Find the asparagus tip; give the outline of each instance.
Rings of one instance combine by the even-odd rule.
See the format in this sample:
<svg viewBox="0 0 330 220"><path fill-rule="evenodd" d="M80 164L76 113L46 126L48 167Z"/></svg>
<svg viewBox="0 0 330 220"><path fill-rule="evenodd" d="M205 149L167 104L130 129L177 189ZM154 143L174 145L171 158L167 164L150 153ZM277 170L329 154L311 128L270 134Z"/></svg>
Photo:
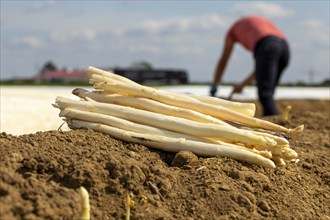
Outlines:
<svg viewBox="0 0 330 220"><path fill-rule="evenodd" d="M52 106L56 108L60 108L61 107L57 104L52 104Z"/></svg>
<svg viewBox="0 0 330 220"><path fill-rule="evenodd" d="M83 91L88 91L86 90L81 88L77 88L73 90L72 93L72 94L77 96Z"/></svg>
<svg viewBox="0 0 330 220"><path fill-rule="evenodd" d="M293 129L289 129L289 132L290 136L295 137L299 135L304 129L304 124L303 124L299 126L297 126L297 127Z"/></svg>
<svg viewBox="0 0 330 220"><path fill-rule="evenodd" d="M89 220L90 218L90 211L89 196L88 192L85 188L81 186L79 189L79 193L81 198L81 204L82 208L81 215L81 219L85 220Z"/></svg>

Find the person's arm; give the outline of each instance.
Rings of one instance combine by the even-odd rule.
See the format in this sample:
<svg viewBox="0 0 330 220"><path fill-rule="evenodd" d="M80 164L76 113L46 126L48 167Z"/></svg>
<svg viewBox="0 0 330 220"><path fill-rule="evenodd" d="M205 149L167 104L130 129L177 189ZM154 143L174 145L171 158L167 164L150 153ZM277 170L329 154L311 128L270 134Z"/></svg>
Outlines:
<svg viewBox="0 0 330 220"><path fill-rule="evenodd" d="M231 99L234 93L241 93L244 87L247 85L251 84L252 82L255 78L255 71L253 71L247 78L240 83L234 86L234 87L228 98L229 99Z"/></svg>
<svg viewBox="0 0 330 220"><path fill-rule="evenodd" d="M220 59L218 63L217 64L216 69L214 75L211 91L210 92L212 96L214 96L217 90L217 83L221 81L225 68L227 64L233 48L234 42L232 39L228 38L226 38L224 48Z"/></svg>
<svg viewBox="0 0 330 220"><path fill-rule="evenodd" d="M255 78L255 72L253 71L246 79L239 84L235 86L234 91L236 93L241 93L244 87L247 85L251 84L252 82Z"/></svg>

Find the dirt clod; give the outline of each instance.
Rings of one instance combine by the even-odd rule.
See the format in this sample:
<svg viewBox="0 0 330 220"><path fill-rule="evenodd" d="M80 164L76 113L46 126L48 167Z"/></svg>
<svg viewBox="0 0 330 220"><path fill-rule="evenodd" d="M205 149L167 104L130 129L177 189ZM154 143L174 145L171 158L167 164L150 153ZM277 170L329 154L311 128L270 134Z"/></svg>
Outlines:
<svg viewBox="0 0 330 220"><path fill-rule="evenodd" d="M190 166L197 165L199 163L198 158L195 154L189 151L179 151L175 156L171 164L173 166L177 167Z"/></svg>

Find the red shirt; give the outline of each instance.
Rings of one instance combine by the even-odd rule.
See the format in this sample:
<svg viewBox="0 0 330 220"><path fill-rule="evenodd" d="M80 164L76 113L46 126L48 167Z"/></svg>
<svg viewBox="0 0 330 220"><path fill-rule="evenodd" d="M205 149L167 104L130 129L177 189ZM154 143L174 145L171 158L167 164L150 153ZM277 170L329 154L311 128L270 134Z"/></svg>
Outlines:
<svg viewBox="0 0 330 220"><path fill-rule="evenodd" d="M270 21L260 17L256 16L247 16L249 17L244 17L239 20L232 26L228 32L226 37L231 39L235 42L242 44L248 51L253 51L256 44L261 38L272 35L284 39L286 38L284 34Z"/></svg>

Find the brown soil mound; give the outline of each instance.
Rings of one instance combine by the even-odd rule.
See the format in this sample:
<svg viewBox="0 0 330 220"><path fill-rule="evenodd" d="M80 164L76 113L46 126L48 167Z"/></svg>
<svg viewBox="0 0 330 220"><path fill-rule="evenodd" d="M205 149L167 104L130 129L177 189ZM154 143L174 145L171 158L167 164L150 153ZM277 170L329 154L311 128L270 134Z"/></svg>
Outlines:
<svg viewBox="0 0 330 220"><path fill-rule="evenodd" d="M129 193L134 203L131 209L131 219L308 219L330 219L330 150L329 101L278 101L282 110L289 103L293 108L289 122L283 122L282 117L270 117L265 119L290 127L305 123L305 131L299 138L291 141L291 145L299 154L300 162L271 170L226 158L219 157L209 158L199 158L189 152L181 152L177 155L150 149L141 145L123 142L104 134L88 130L78 130L66 132L56 131L44 132L16 137L5 133L0 134L0 219L78 219L80 210L78 187L83 186L90 192L91 214L92 219L125 219L125 201Z"/></svg>

